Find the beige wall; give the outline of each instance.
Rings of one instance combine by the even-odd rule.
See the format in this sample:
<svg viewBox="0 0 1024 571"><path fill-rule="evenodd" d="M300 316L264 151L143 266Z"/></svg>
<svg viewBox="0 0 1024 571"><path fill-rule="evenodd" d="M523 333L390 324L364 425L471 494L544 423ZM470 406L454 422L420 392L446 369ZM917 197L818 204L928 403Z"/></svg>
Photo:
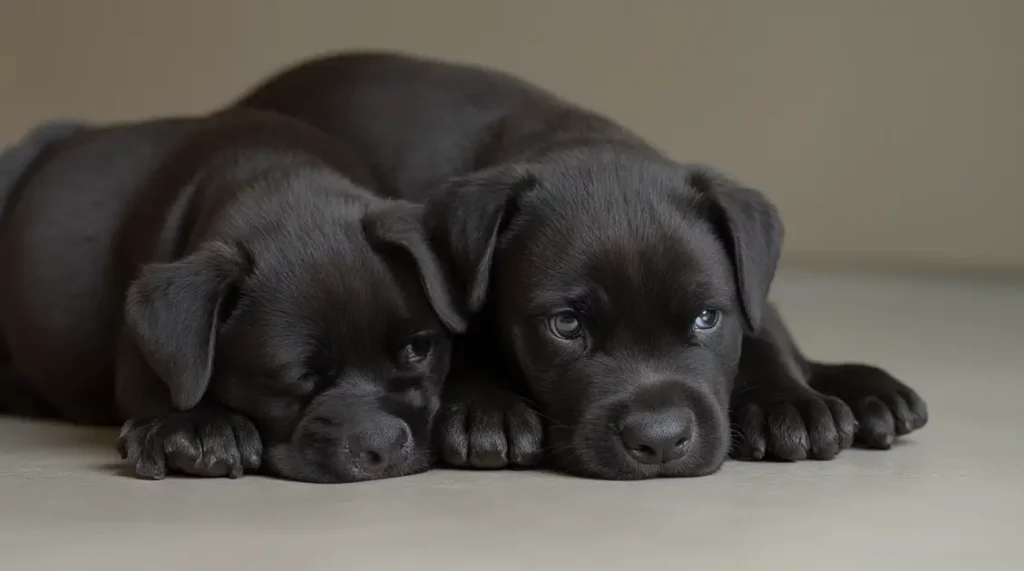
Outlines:
<svg viewBox="0 0 1024 571"><path fill-rule="evenodd" d="M204 110L227 100L265 74L297 58L322 51L359 47L391 47L494 65L513 71L621 120L681 159L709 161L770 193L782 209L789 229L788 260L821 259L1024 270L1024 174L1024 2L1015 0L910 0L636 1L588 0L510 1L89 0L0 0L0 140L10 140L37 121L58 115L108 120Z"/></svg>

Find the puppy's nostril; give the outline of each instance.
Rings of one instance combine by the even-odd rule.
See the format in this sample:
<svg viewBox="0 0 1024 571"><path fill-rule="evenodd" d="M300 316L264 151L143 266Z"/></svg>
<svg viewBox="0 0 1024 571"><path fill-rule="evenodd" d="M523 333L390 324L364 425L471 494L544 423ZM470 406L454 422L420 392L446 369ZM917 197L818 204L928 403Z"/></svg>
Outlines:
<svg viewBox="0 0 1024 571"><path fill-rule="evenodd" d="M366 465L371 466L375 466L384 463L384 459L381 454L375 451L368 451L363 454L363 460Z"/></svg>
<svg viewBox="0 0 1024 571"><path fill-rule="evenodd" d="M639 445L635 450L640 454L653 456L658 453L651 447L646 445Z"/></svg>
<svg viewBox="0 0 1024 571"><path fill-rule="evenodd" d="M693 429L691 412L684 409L670 409L664 411L633 413L628 416L622 424L620 436L627 453L638 462L646 464L660 464L675 461L685 456L688 451Z"/></svg>

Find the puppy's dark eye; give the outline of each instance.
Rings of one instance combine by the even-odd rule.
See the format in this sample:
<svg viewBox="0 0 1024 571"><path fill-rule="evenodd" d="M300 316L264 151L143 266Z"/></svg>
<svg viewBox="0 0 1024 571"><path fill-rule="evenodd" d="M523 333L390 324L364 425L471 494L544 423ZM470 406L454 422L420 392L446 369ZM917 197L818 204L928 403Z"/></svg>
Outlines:
<svg viewBox="0 0 1024 571"><path fill-rule="evenodd" d="M714 328L720 321L720 312L717 310L708 308L710 309L704 309L701 313L695 320L693 325L696 330L709 330Z"/></svg>
<svg viewBox="0 0 1024 571"><path fill-rule="evenodd" d="M432 335L428 332L421 332L415 334L410 338L408 343L401 349L399 357L400 362L405 366L414 365L422 362L429 356L433 346L433 340Z"/></svg>
<svg viewBox="0 0 1024 571"><path fill-rule="evenodd" d="M583 332L583 326L581 321L575 313L570 311L564 311L553 315L547 319L547 325L552 334L558 338L565 340L572 340L578 338Z"/></svg>

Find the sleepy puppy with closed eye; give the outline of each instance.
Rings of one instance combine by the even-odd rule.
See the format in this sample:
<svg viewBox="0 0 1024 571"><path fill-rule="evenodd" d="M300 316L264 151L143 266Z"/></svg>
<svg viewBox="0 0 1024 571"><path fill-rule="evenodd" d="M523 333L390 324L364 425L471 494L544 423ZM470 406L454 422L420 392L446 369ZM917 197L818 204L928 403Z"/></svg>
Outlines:
<svg viewBox="0 0 1024 571"><path fill-rule="evenodd" d="M0 375L0 407L15 413L47 412L53 416L86 423L124 423L117 446L139 477L158 479L173 471L208 477L235 476L258 470L289 479L314 482L344 482L407 475L429 467L430 435L449 361L451 331L463 331L466 321L452 300L448 282L423 234L421 206L378 198L360 186L365 171L342 144L302 124L271 113L234 110L214 117L82 129L52 144L27 166L6 206L0 242L0 322L5 359Z"/></svg>

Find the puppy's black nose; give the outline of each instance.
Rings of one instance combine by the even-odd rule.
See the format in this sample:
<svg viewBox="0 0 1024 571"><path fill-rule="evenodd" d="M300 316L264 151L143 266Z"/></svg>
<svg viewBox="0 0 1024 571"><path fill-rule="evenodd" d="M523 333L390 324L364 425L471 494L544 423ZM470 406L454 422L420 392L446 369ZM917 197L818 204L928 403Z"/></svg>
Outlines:
<svg viewBox="0 0 1024 571"><path fill-rule="evenodd" d="M401 464L405 460L406 450L406 445L411 437L405 423L396 418L380 418L350 435L348 439L348 450L353 466L369 474L380 474L387 470L389 466Z"/></svg>
<svg viewBox="0 0 1024 571"><path fill-rule="evenodd" d="M627 453L638 462L646 464L663 464L682 458L689 451L693 422L691 413L684 409L668 409L663 411L630 413L622 424L621 438Z"/></svg>

